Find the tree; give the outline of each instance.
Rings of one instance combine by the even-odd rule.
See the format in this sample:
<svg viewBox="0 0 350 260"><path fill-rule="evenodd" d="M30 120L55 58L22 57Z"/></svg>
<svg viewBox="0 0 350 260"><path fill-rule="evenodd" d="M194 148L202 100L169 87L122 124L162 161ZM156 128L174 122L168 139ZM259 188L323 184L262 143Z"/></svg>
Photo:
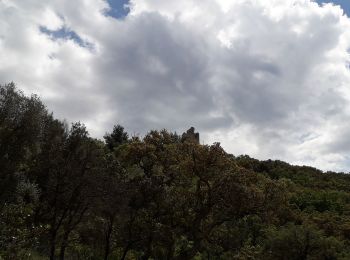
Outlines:
<svg viewBox="0 0 350 260"><path fill-rule="evenodd" d="M108 149L112 150L115 148L116 148L122 144L126 143L127 142L129 138L127 132L124 131L124 127L118 124L119 125L114 126L113 130L111 134L106 134L104 137Z"/></svg>
<svg viewBox="0 0 350 260"><path fill-rule="evenodd" d="M96 197L98 197L95 183L98 182L103 146L99 145L95 140L89 138L85 126L79 123L75 123L67 134L63 133L60 137L56 139L55 149L42 150L44 160L39 161L37 166L38 174L44 174L40 178L46 182L40 182L45 188L42 193L40 206L37 215L49 225L49 229L50 259L55 259L57 245L60 245L59 259L64 259L65 253L69 243L69 236L77 227L82 221L89 209L94 203Z"/></svg>
<svg viewBox="0 0 350 260"><path fill-rule="evenodd" d="M350 176L342 173L325 173L311 167L290 165L280 161L261 161L245 156L236 157L225 152L220 144L200 145L196 138L182 137L166 130L151 131L143 138L135 137L130 139L122 126L116 125L111 134L106 134L104 142L90 137L84 125L76 122L70 128L63 122L54 118L36 96L26 96L15 88L14 84L0 86L0 258L9 259L168 259L309 259L350 259ZM187 134L195 134L192 128Z"/></svg>
<svg viewBox="0 0 350 260"><path fill-rule="evenodd" d="M0 178L0 206L6 200L10 199L15 190L17 185L16 174L20 172L25 172L32 159L37 155L40 145L40 139L44 122L49 116L45 108L37 96L26 97L20 92L16 90L15 85L12 83L4 86L0 86L0 169L1 167Z"/></svg>
<svg viewBox="0 0 350 260"><path fill-rule="evenodd" d="M323 260L338 259L339 254L341 253L342 243L333 237L325 237L321 232L311 225L306 223L302 225L296 225L291 223L280 228L272 227L268 229L266 233L265 250L265 259L276 259L297 260L318 259Z"/></svg>

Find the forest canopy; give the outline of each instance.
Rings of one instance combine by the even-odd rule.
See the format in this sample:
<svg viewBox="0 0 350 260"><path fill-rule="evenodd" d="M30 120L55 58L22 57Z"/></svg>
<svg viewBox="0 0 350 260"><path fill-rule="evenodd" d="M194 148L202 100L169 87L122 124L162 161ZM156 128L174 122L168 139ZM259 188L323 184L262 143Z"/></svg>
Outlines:
<svg viewBox="0 0 350 260"><path fill-rule="evenodd" d="M11 83L0 87L0 259L216 259L350 259L350 176L342 173L323 172L311 167L290 165L281 161L260 161L246 156L234 156L224 151L220 144L202 145L194 139L186 138L168 130L151 131L143 137L132 137L118 124L100 140L91 137L83 123L77 122L69 126L54 117L36 95L26 96Z"/></svg>

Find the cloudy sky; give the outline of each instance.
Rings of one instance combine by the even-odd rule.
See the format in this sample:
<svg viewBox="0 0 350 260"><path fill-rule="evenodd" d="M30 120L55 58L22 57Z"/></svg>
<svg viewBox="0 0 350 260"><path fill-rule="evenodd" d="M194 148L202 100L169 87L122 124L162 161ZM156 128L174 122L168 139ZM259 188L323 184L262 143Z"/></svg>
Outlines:
<svg viewBox="0 0 350 260"><path fill-rule="evenodd" d="M327 1L295 0L136 0L127 1L116 0L0 0L0 84L14 82L27 93L37 93L56 117L70 121L81 121L86 124L92 136L100 137L116 123L122 124L132 134L143 134L152 129L166 128L180 133L193 125L201 134L202 142L209 144L218 140L226 150L236 155L245 154L261 159L282 159L294 164L311 165L325 170L350 171L350 21L346 13L350 13L349 0Z"/></svg>

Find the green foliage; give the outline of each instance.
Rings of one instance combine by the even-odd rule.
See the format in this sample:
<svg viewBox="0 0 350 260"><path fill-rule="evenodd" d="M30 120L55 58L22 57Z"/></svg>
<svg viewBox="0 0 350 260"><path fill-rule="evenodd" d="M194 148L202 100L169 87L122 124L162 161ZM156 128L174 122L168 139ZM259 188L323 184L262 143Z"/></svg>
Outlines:
<svg viewBox="0 0 350 260"><path fill-rule="evenodd" d="M266 239L264 242L264 249L265 253L264 258L269 259L293 259L297 260L308 259L339 259L344 249L343 243L334 237L325 237L321 231L311 225L296 225L291 223L282 227L271 227L267 229L265 235Z"/></svg>
<svg viewBox="0 0 350 260"><path fill-rule="evenodd" d="M53 118L36 96L27 97L11 84L0 87L0 259L206 259L350 259L350 176L343 174L322 172L310 167L293 166L280 161L261 161L245 156L236 157L226 153L218 143L211 145L202 145L165 130L149 132L144 138L130 138L122 126L116 125L111 134L106 134L103 141L91 138L82 123L75 123L68 127L62 122Z"/></svg>
<svg viewBox="0 0 350 260"><path fill-rule="evenodd" d="M111 134L106 134L104 137L108 149L112 150L123 144L127 142L129 138L128 134L124 131L124 127L123 127L120 125L115 125Z"/></svg>

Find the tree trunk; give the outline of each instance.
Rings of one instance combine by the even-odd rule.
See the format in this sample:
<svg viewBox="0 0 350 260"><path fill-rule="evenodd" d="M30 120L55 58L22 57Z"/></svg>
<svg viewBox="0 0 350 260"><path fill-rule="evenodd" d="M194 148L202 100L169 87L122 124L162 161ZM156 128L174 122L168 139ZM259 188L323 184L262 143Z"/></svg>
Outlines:
<svg viewBox="0 0 350 260"><path fill-rule="evenodd" d="M147 260L151 257L152 245L153 237L151 236L148 238L147 249L143 256L142 255L141 260Z"/></svg>
<svg viewBox="0 0 350 260"><path fill-rule="evenodd" d="M56 247L55 249L55 244L51 244L50 253L50 260L55 260L55 251Z"/></svg>
<svg viewBox="0 0 350 260"><path fill-rule="evenodd" d="M56 233L54 230L51 235L50 244L50 260L55 260L55 256L56 244Z"/></svg>
<svg viewBox="0 0 350 260"><path fill-rule="evenodd" d="M64 260L66 247L68 245L64 244L64 246L62 243L60 250L60 254L59 258L60 260Z"/></svg>
<svg viewBox="0 0 350 260"><path fill-rule="evenodd" d="M68 245L68 240L70 232L71 231L66 231L68 232L65 232L63 237L61 246L60 250L60 254L59 258L60 260L64 260L65 255L65 251Z"/></svg>
<svg viewBox="0 0 350 260"><path fill-rule="evenodd" d="M123 254L121 258L121 260L125 260L126 257L130 247L130 244L128 244L125 248L123 252Z"/></svg>
<svg viewBox="0 0 350 260"><path fill-rule="evenodd" d="M167 255L166 259L172 259L174 258L175 248L174 243L172 240L171 244L168 245L167 250Z"/></svg>
<svg viewBox="0 0 350 260"><path fill-rule="evenodd" d="M109 223L108 226L107 232L106 235L105 245L104 260L108 260L108 257L110 253L110 244L111 236L113 228L113 218L111 218Z"/></svg>

